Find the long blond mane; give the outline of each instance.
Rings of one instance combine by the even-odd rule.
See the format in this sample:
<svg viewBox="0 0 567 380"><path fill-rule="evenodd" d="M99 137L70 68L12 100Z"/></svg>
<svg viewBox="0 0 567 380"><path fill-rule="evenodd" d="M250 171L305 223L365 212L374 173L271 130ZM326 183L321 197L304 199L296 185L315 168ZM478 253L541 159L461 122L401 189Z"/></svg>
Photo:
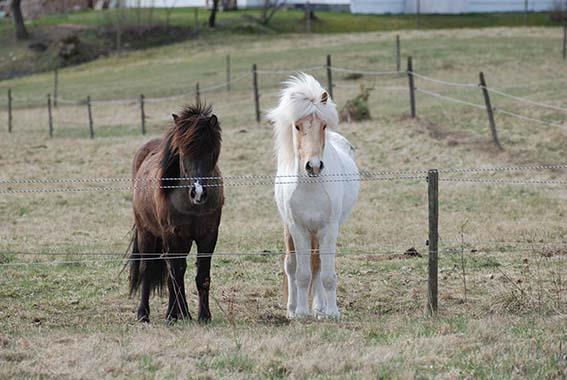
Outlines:
<svg viewBox="0 0 567 380"><path fill-rule="evenodd" d="M267 116L274 126L274 144L275 154L279 164L291 166L294 162L295 158L293 139L293 122L309 115L314 115L325 121L330 128L337 128L339 119L335 104L321 84L312 76L304 73L300 73L291 77L283 83L284 86L281 92L278 106L270 111Z"/></svg>

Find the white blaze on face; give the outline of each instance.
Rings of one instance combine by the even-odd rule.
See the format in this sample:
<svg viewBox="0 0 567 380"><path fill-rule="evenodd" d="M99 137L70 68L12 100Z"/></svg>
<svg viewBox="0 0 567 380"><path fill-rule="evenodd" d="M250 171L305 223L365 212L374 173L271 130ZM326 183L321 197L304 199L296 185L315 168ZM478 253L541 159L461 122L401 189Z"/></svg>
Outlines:
<svg viewBox="0 0 567 380"><path fill-rule="evenodd" d="M198 203L202 201L201 200L203 193L203 188L199 181L195 181L193 185L195 194L194 197L194 201Z"/></svg>

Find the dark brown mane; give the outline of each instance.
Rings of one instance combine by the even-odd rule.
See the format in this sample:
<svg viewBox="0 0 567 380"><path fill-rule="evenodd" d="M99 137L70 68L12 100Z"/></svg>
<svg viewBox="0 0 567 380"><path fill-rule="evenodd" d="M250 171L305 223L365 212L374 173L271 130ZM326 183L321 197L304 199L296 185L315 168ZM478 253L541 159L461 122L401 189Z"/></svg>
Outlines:
<svg viewBox="0 0 567 380"><path fill-rule="evenodd" d="M217 117L212 114L212 106L200 102L195 105L190 105L185 107L179 116L174 115L174 123L166 130L161 149L161 160L162 178L171 178L180 177L179 156L180 153L190 159L195 160L208 161L212 168L216 165L220 152L222 139L221 138L221 129ZM162 185L175 185L178 181L162 181ZM168 189L164 189L166 194Z"/></svg>

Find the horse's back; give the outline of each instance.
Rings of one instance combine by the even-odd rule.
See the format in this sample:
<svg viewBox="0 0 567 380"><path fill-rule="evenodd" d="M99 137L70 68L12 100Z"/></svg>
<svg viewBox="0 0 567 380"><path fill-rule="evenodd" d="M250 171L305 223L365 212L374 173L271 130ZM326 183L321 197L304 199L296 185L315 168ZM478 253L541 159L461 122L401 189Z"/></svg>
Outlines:
<svg viewBox="0 0 567 380"><path fill-rule="evenodd" d="M157 138L151 140L146 143L140 148L139 148L134 157L132 168L132 177L135 178L138 171L140 167L149 154L156 152L158 148L161 143L162 139Z"/></svg>

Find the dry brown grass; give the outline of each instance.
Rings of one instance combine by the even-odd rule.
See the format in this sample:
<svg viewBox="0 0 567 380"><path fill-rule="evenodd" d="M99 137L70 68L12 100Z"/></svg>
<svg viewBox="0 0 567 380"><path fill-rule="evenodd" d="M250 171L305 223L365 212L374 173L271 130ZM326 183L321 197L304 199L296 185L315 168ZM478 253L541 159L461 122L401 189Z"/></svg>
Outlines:
<svg viewBox="0 0 567 380"><path fill-rule="evenodd" d="M126 281L118 262L99 262L85 253L111 253L118 260L126 249L132 219L128 192L103 192L72 194L3 195L0 199L0 251L36 252L32 255L0 254L2 263L94 259L88 263L0 267L0 377L91 378L251 378L377 378L558 378L567 376L567 269L565 263L567 194L562 187L499 186L441 183L441 211L440 312L437 318L424 317L427 257L413 258L402 255L410 247L427 254L427 187L425 181L364 181L359 202L340 239L338 300L344 316L342 322L286 321L281 297L282 261L274 256L213 257L212 324L205 326L184 322L168 328L162 321L165 299L152 299L153 325L141 326L134 323L135 300L128 300ZM505 152L499 153L490 145L484 114L419 96L417 121L407 119L407 93L379 87L405 85L404 78L378 80L369 102L374 120L351 124L341 130L356 146L359 166L367 170L510 165L539 162L566 162L565 131L497 117ZM138 136L138 108L114 105L94 107L97 139L88 141L85 107L62 107L55 112L56 138L48 141L45 110L20 109L15 112L15 133L0 140L0 170L2 178L128 177L133 153L148 137ZM496 29L480 31L406 32L403 39L425 73L449 79L474 81L479 68L490 74L491 83L518 94L564 106L565 89L555 77L566 69L558 59L537 53L556 45L555 29ZM223 126L222 170L225 175L260 175L274 172L270 128L254 123L250 91L238 87L233 93L209 95ZM282 230L270 186L226 187L227 200L217 252L282 251ZM364 66L386 56L392 34L298 37L254 43L244 55L272 54L302 57L305 47L325 46L345 54L336 56L337 64ZM182 100L147 105L151 136L156 135ZM71 73L80 81L92 74L91 89L98 91L97 73L112 69L100 62ZM565 170L542 173L502 173L497 178L567 178ZM130 78L143 63L138 52L121 69ZM534 117L550 117L548 113L498 100ZM338 105L353 95L357 88L335 90ZM227 46L194 58L205 61L226 54ZM190 311L196 311L195 285L188 280ZM446 92L476 102L481 94ZM262 97L262 109L275 105L274 95ZM461 254L464 251L467 297L465 303ZM153 51L146 60L156 63L160 56ZM347 255L351 252L373 252L373 256ZM300 66L313 64L308 53ZM267 87L277 84L275 78L262 83ZM49 253L65 253L54 259Z"/></svg>

